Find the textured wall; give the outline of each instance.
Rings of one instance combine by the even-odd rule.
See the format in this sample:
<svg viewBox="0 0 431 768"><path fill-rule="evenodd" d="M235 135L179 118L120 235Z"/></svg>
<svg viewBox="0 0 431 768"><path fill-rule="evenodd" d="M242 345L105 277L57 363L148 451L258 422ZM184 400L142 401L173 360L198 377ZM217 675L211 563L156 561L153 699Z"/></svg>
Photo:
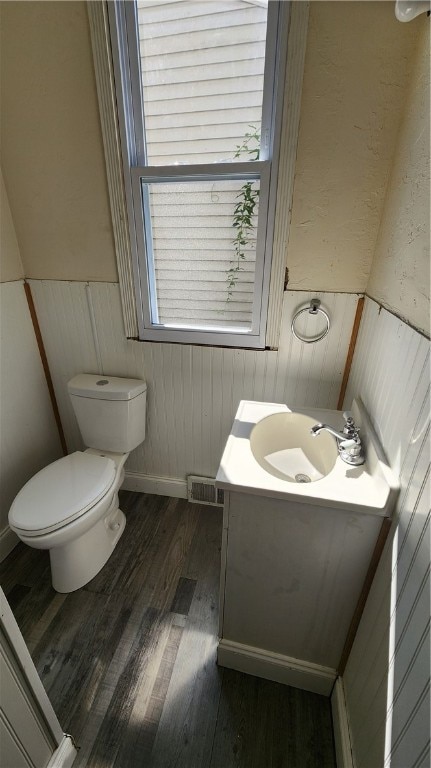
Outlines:
<svg viewBox="0 0 431 768"><path fill-rule="evenodd" d="M26 276L77 279L116 280L116 269L101 135L89 37L86 4L82 2L35 2L25 3L11 2L1 3L1 111L2 165Z"/></svg>
<svg viewBox="0 0 431 768"><path fill-rule="evenodd" d="M401 128L397 144L396 154L386 200L371 274L367 290L370 295L400 314L415 326L429 333L430 265L430 21L423 15L417 21L422 25L415 68L412 75Z"/></svg>
<svg viewBox="0 0 431 768"><path fill-rule="evenodd" d="M430 539L429 534L430 512L430 397L429 376L430 352L428 339L367 298L345 402L348 407L352 398L360 394L376 428L390 464L399 477L401 487L391 531L370 592L344 676L344 683L356 768L404 768L408 766L422 768L429 765L429 752L430 598Z"/></svg>
<svg viewBox="0 0 431 768"><path fill-rule="evenodd" d="M345 673L345 688L356 766L360 768L382 764L402 768L407 765L424 766L429 764L429 587L430 552L429 541L430 448L429 439L429 342L421 335L371 301L367 300L346 400L358 393L362 396L378 431L390 462L399 475L401 488L393 526L374 581ZM420 16L421 36L383 216L373 269L368 291L421 328L429 330L429 21Z"/></svg>
<svg viewBox="0 0 431 768"><path fill-rule="evenodd" d="M13 281L24 277L24 272L14 226L9 205L6 189L4 183L3 176L0 168L0 282Z"/></svg>
<svg viewBox="0 0 431 768"><path fill-rule="evenodd" d="M418 30L418 21L403 25L395 19L393 2L326 2L311 2L303 88L291 229L287 255L290 289L346 290L363 291L367 285L404 99L410 62Z"/></svg>
<svg viewBox="0 0 431 768"><path fill-rule="evenodd" d="M395 138L411 47L416 34L416 23L403 25L395 21L392 4L377 2L325 2L312 2L300 128L300 136L293 209L293 229L287 254L292 289L363 291L366 285ZM85 2L37 2L27 3L2 3L2 44L2 148L4 172L26 275L32 278L117 281L100 130Z"/></svg>

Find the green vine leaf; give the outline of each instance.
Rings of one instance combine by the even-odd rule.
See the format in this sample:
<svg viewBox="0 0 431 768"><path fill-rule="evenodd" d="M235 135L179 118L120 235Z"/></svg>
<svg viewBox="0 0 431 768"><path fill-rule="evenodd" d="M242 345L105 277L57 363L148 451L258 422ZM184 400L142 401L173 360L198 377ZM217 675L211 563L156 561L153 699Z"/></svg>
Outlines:
<svg viewBox="0 0 431 768"><path fill-rule="evenodd" d="M253 218L259 197L259 190L253 188L253 181L246 181L237 196L238 201L235 205L233 213L232 226L237 231L232 242L234 247L234 256L226 273L227 277L227 303L232 299L234 289L239 280L242 262L246 260L246 246L252 242L254 227ZM246 132L242 144L237 145L234 158L239 158L246 154L251 161L258 160L260 155L260 132L255 126L249 125L250 131Z"/></svg>

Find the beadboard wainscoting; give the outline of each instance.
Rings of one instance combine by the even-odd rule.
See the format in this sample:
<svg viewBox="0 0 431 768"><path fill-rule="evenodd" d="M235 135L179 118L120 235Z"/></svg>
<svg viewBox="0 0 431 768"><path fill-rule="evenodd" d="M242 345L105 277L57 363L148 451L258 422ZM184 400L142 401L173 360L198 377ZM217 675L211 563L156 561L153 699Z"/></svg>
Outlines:
<svg viewBox="0 0 431 768"><path fill-rule="evenodd" d="M8 527L8 512L15 496L26 482L38 471L61 456L62 452L42 365L25 294L23 280L0 283L0 327L1 349L0 384L0 484L1 488L0 511L0 562L15 546L19 539Z"/></svg>
<svg viewBox="0 0 431 768"><path fill-rule="evenodd" d="M147 382L147 433L145 442L131 454L127 466L126 488L186 497L185 477L189 474L214 477L240 400L245 399L287 403L290 408L302 406L336 408L358 299L358 294L285 292L279 351L261 351L129 341L124 336L118 284L31 280L30 284L46 350L69 450L81 449L82 443L66 390L66 381L79 372L99 372L103 374L144 378ZM331 316L331 330L324 340L315 344L304 344L295 339L290 330L292 315L316 295ZM317 332L311 324L307 333Z"/></svg>
<svg viewBox="0 0 431 768"><path fill-rule="evenodd" d="M430 662L429 619L429 599L430 541L429 537L430 463L429 340L370 299L367 298L345 402L347 407L355 395L361 396L377 431L392 468L399 474L401 489L391 530L366 605L344 675L344 685L355 767L416 768L429 765L429 670Z"/></svg>

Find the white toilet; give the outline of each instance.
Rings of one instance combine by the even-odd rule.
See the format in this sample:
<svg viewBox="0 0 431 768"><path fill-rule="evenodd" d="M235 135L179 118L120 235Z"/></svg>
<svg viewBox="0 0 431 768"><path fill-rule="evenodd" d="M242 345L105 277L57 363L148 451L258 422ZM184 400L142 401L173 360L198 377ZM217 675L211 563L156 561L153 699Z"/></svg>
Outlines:
<svg viewBox="0 0 431 768"><path fill-rule="evenodd" d="M27 482L14 500L9 513L9 525L22 541L32 547L50 550L52 581L54 589L61 593L71 592L85 585L97 574L108 560L124 530L126 517L119 508L118 491L124 479L124 463L132 450L145 440L146 383L140 380L80 374L68 382L68 390L83 439L88 448L83 452L79 451L62 458L43 469Z"/></svg>

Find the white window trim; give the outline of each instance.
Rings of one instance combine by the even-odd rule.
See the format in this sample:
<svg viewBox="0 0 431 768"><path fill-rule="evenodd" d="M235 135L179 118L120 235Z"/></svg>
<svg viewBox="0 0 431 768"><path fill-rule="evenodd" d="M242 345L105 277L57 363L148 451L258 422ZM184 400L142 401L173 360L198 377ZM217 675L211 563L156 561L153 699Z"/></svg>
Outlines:
<svg viewBox="0 0 431 768"><path fill-rule="evenodd" d="M221 332L216 329L204 329L165 325L151 327L151 319L149 315L149 307L143 302L143 312L145 323L140 329L141 338L145 336L145 340L203 344L221 344L226 346L263 348L265 344L265 335L256 331L262 327L262 314L266 314L269 284L269 269L265 273L263 260L258 260L255 271L252 331L243 332L231 330ZM148 182L152 179L170 181L177 177L203 181L207 180L224 179L233 180L238 173L240 179L259 177L263 183L260 188L268 189L269 162L265 161L255 161L251 163L229 163L228 167L222 165L215 167L211 165L188 165L185 173L184 166L174 167L133 168L131 173L133 194L135 198L134 207L136 214L136 231L138 250L141 254L145 254L143 213L140 197L140 181L143 176ZM257 248L264 252L267 226L258 228ZM142 270L142 284L145 291L150 292L149 277L149 268ZM270 203L260 194L260 206L263 211Z"/></svg>
<svg viewBox="0 0 431 768"><path fill-rule="evenodd" d="M278 159L278 178L271 194L276 195L276 205L269 206L270 215L275 210L268 225L274 229L271 267L269 282L268 308L266 334L262 345L275 349L278 343L284 287L284 281L291 214L294 177L308 20L309 2L292 2L290 6L289 30L286 50L280 53L287 61L283 108L281 137L279 146L274 146L273 156ZM96 2L89 0L87 4L106 164L108 185L126 337L138 339L139 335L138 311L135 296L135 286L140 283L132 253L128 223L125 186L123 176L120 131L116 105L115 83L110 40L107 1ZM205 343L207 336L204 332L202 340L198 331L189 331L190 336L182 332L177 341L187 343ZM239 334L233 346L248 347L247 334ZM154 340L165 341L163 330L156 329ZM235 334L226 333L230 338ZM173 337L169 331L169 341Z"/></svg>

